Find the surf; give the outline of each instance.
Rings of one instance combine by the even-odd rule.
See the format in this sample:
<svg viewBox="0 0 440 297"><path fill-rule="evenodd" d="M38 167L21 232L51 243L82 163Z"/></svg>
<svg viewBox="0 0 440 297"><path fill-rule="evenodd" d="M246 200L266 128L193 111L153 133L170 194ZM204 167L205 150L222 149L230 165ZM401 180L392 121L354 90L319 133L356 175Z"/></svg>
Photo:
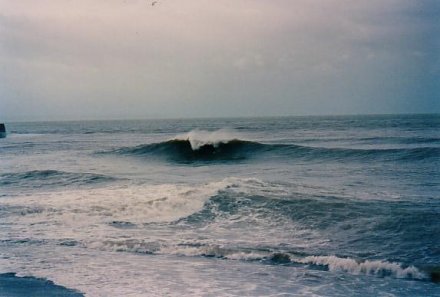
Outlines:
<svg viewBox="0 0 440 297"><path fill-rule="evenodd" d="M260 152L266 151L271 149L270 145L248 140L240 139L236 133L224 130L208 131L195 130L184 134L178 135L172 139L160 142L147 144L143 144L133 147L125 147L117 149L111 152L121 155L149 158L163 158L169 161L173 161L183 163L190 163L200 161L238 161L250 158Z"/></svg>

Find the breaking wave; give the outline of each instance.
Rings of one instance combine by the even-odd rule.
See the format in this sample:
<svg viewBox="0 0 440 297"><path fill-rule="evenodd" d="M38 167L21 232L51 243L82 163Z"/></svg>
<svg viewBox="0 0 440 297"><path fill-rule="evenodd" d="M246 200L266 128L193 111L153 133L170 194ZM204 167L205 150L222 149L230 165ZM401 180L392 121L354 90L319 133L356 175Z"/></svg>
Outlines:
<svg viewBox="0 0 440 297"><path fill-rule="evenodd" d="M427 278L427 275L415 267L413 266L404 267L400 264L386 261L377 260L369 261L371 260L359 261L349 258L342 258L334 256L309 256L302 259L294 260L297 262L305 264L309 264L326 267L330 271L341 271L353 274L376 275L374 276L384 277L388 276L396 278L419 279L423 280Z"/></svg>
<svg viewBox="0 0 440 297"><path fill-rule="evenodd" d="M175 159L184 161L199 160L232 160L243 159L254 153L264 149L265 145L259 143L235 139L225 142L221 142L214 144L200 144L197 148L193 148L189 140L172 140L160 143L139 146L131 149L122 150L121 152L136 155L160 154Z"/></svg>
<svg viewBox="0 0 440 297"><path fill-rule="evenodd" d="M440 147L399 148L387 149L364 149L342 148L333 148L315 147L292 144L269 144L235 138L231 139L219 139L215 140L207 138L203 141L199 139L188 138L184 139L179 138L157 143L145 144L133 147L125 147L110 152L122 155L150 158L163 158L170 161L186 163L201 161L235 161L244 160L252 158L275 158L312 161L333 161L347 160L350 161L408 161L406 162L430 160L433 158L440 158Z"/></svg>
<svg viewBox="0 0 440 297"><path fill-rule="evenodd" d="M355 275L366 275L378 277L387 277L403 279L424 280L431 280L435 282L437 275L429 271L424 271L414 266L405 266L399 263L382 260L357 260L350 258L345 258L334 256L306 256L302 253L298 252L280 252L273 249L267 249L231 247L227 247L215 244L191 243L180 243L172 244L132 239L129 240L97 242L91 243L88 247L119 252L126 252L140 254L148 254L152 255L169 254L181 256L215 258L227 260L250 261L257 261L265 264L274 265L311 265L310 268L319 269L334 272L342 272Z"/></svg>

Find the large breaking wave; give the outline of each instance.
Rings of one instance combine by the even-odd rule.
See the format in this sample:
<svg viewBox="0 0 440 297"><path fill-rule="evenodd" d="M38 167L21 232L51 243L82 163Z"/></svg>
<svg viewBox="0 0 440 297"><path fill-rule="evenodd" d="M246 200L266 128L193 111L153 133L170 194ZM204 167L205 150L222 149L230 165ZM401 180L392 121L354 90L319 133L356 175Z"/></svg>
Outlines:
<svg viewBox="0 0 440 297"><path fill-rule="evenodd" d="M128 155L142 157L160 157L168 160L180 162L213 161L243 160L259 153L273 149L273 147L269 145L257 142L240 139L234 132L225 130L218 130L212 132L195 130L188 133L177 136L173 139L157 143L145 144L133 147L126 147L115 150L116 154Z"/></svg>
<svg viewBox="0 0 440 297"><path fill-rule="evenodd" d="M351 148L333 148L306 146L288 143L264 143L241 139L236 136L220 130L215 132L199 131L193 131L170 140L156 143L144 144L133 147L124 147L110 152L122 155L150 158L163 158L167 160L185 163L204 161L237 161L255 158L265 158L300 159L308 161L318 160L316 161L336 161L344 160L353 161L421 161L436 158L440 158L440 147L423 147L380 149L375 148L371 149Z"/></svg>
<svg viewBox="0 0 440 297"><path fill-rule="evenodd" d="M138 156L161 156L171 160L180 161L203 161L226 160L237 160L249 158L252 155L270 148L271 147L260 143L235 139L224 142L200 144L197 148L193 148L189 140L175 139L163 142L137 146L132 148L123 148L118 150L117 152L122 154Z"/></svg>

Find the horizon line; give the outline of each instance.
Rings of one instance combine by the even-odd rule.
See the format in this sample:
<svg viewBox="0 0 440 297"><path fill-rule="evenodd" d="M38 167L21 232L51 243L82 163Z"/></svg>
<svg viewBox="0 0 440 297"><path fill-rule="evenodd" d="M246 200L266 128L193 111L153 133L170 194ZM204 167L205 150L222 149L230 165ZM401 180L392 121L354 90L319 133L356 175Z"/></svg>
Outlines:
<svg viewBox="0 0 440 297"><path fill-rule="evenodd" d="M145 121L152 120L150 121L159 120L182 120L213 119L235 119L258 118L284 118L295 117L299 118L304 117L339 117L362 116L407 116L440 115L440 112L414 113L407 113L403 112L401 113L363 113L341 114L316 114L294 115L255 115L233 116L196 116L168 117L146 117L142 118L138 117L126 118L95 118L73 119L51 119L43 120L45 119L22 120L12 120L0 121L0 123L27 123L50 122L80 122L103 121Z"/></svg>

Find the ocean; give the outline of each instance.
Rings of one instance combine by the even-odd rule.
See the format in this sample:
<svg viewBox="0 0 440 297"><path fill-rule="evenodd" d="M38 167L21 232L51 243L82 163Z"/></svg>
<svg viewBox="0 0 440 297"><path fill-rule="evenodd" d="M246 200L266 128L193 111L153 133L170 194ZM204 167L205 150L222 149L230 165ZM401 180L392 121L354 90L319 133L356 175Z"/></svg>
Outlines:
<svg viewBox="0 0 440 297"><path fill-rule="evenodd" d="M0 296L440 296L440 115L370 115L366 116L339 116L103 121L7 123L8 136L0 141Z"/></svg>

